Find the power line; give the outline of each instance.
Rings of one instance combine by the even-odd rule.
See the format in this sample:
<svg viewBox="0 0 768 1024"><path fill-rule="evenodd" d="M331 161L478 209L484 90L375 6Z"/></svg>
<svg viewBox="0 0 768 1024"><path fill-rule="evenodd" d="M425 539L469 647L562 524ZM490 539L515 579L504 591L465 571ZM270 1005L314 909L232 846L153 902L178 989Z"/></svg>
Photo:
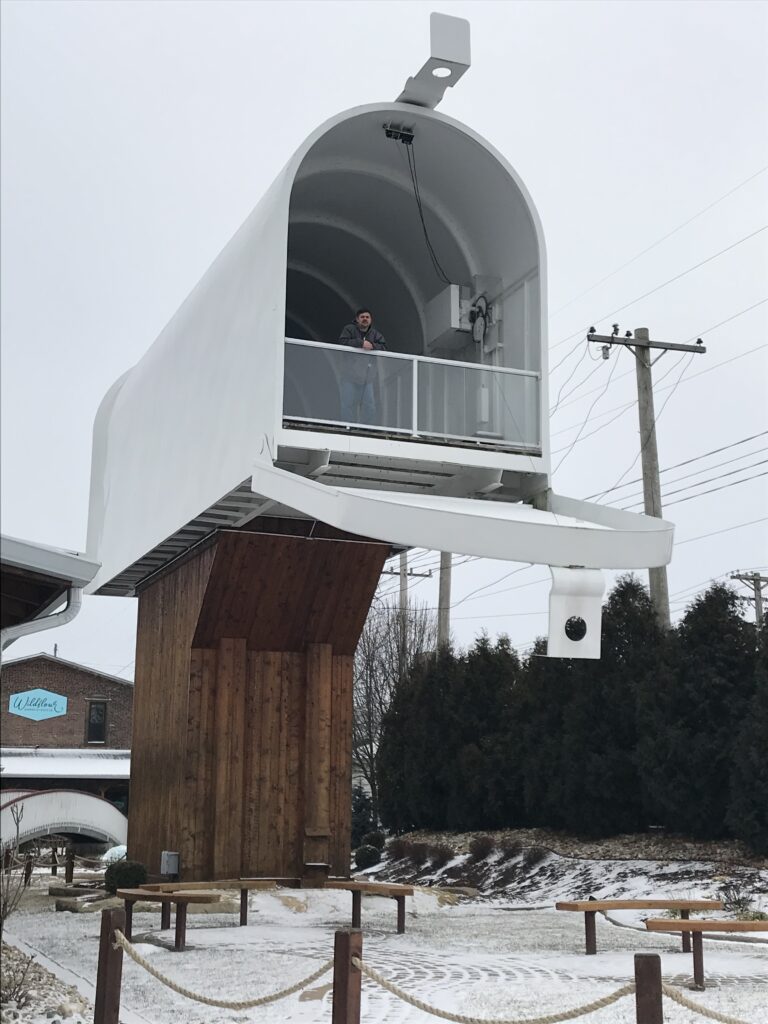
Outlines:
<svg viewBox="0 0 768 1024"><path fill-rule="evenodd" d="M581 436L574 442L572 446L583 441L611 425L616 420L627 411L637 405L636 399L632 399L627 403L621 406L612 408L602 415L606 415L618 408L619 412L605 423L585 435ZM664 381L679 365L686 356L682 355L675 361L659 379L657 385ZM569 446L565 445L559 449L555 450L550 454L555 455L566 450ZM629 375L632 371L628 371L618 376L617 381ZM567 430L573 429L574 423L571 427L555 433L563 433ZM666 390L657 386L656 391ZM599 389L596 388L586 394L590 394Z"/></svg>
<svg viewBox="0 0 768 1024"><path fill-rule="evenodd" d="M760 169L687 219L617 268L555 310L552 315L556 315L593 290L635 262L643 256L703 215L740 189L768 170L768 165Z"/></svg>
<svg viewBox="0 0 768 1024"><path fill-rule="evenodd" d="M578 441L588 421L590 414L596 405L606 393L611 382L613 376L618 365L618 354L602 390L593 401L588 410L575 438L557 465L552 471L552 475L554 475L574 448Z"/></svg>
<svg viewBox="0 0 768 1024"><path fill-rule="evenodd" d="M600 369L600 365L603 361L602 357L598 357L598 365L592 367L589 373L569 391L562 397L567 398L574 394ZM576 370L582 364L584 356L581 361L575 364L573 372L566 380L559 390L557 398L554 405L549 411L550 416L554 415L560 404L563 389L572 378ZM589 348L587 344L587 353L589 353Z"/></svg>
<svg viewBox="0 0 768 1024"><path fill-rule="evenodd" d="M659 470L663 473L688 465L714 454L718 454L768 434L768 430L756 433L728 444L708 451L699 455L686 459ZM621 488L612 488L609 490L618 489L622 489L632 484L642 482L642 478L636 478L622 485ZM596 493L588 496L583 500L589 500L598 496ZM742 458L754 453L748 453L739 457ZM608 493L608 491L598 492L602 494Z"/></svg>
<svg viewBox="0 0 768 1024"><path fill-rule="evenodd" d="M694 353L691 353L686 364L683 368L680 375L662 404L659 412L654 415L650 428L647 433L646 437L638 453L624 472L618 479L610 490L615 489L624 477L634 466L645 451L646 447L651 439L654 435L656 425L661 417L667 405L680 384L685 373L689 367L694 357ZM605 491L600 496L601 499L609 491Z"/></svg>
<svg viewBox="0 0 768 1024"><path fill-rule="evenodd" d="M768 515L760 518L742 523L732 526L680 541L675 542L676 547L713 536L718 535L754 525L768 520Z"/></svg>
<svg viewBox="0 0 768 1024"><path fill-rule="evenodd" d="M768 302L768 296L741 310L716 324L711 325L690 338L686 343L692 342L696 341L698 337L708 334L722 326L742 316L760 306ZM747 351L736 356L731 360L727 360L709 367L701 372L707 372L736 359L741 358L764 347L764 345L760 345L753 349ZM581 396L570 401L562 403L561 408L565 408L582 400L599 389L595 388ZM632 371L628 371L616 379L618 380L622 379L626 376L630 375ZM563 428L564 431L571 428ZM664 379L663 376L660 381Z"/></svg>
<svg viewBox="0 0 768 1024"><path fill-rule="evenodd" d="M764 231L768 229L768 225L764 225L719 251L670 278L626 303L618 308L592 319L593 323L609 318L623 311L641 300L646 298L734 249ZM550 352L582 333L584 329L572 333L550 348Z"/></svg>
<svg viewBox="0 0 768 1024"><path fill-rule="evenodd" d="M763 448L722 462L711 465L668 481L667 485L677 484L684 480L721 467L729 465L748 457L766 452L768 448ZM665 496L670 495L720 479L726 476L742 472L763 464L768 460L764 459L760 461L716 476L687 485L678 491L666 491ZM642 490L625 496L618 500L627 500L638 497L642 494Z"/></svg>
<svg viewBox="0 0 768 1024"><path fill-rule="evenodd" d="M671 502L664 502L668 507L709 494L726 489L732 488L738 485L760 477L768 475L768 470L736 481L732 481L726 484L682 498L676 500ZM633 506L623 508L623 510L627 510Z"/></svg>

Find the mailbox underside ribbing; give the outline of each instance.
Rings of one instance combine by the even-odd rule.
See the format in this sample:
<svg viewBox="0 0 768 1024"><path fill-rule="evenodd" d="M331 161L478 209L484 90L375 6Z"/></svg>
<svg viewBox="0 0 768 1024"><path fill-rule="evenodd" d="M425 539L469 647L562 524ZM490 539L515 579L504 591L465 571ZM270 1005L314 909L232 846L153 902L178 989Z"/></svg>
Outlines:
<svg viewBox="0 0 768 1024"><path fill-rule="evenodd" d="M268 875L301 877L306 863L327 863L332 874L348 875L351 825L352 684L354 651L390 546L349 537L317 523L311 537L222 530L208 545L146 586L139 599L128 847L129 858L143 862L152 874L158 871L162 849L180 852L182 878L192 880Z"/></svg>

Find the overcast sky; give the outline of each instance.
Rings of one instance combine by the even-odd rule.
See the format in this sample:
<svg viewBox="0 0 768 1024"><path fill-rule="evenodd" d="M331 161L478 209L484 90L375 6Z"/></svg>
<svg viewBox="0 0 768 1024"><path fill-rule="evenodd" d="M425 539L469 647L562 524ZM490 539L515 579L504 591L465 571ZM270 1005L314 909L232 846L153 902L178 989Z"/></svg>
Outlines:
<svg viewBox="0 0 768 1024"><path fill-rule="evenodd" d="M92 421L99 402L115 378L139 359L308 133L341 109L394 98L428 56L430 9L470 19L473 66L439 108L489 139L520 173L541 215L548 247L551 366L552 443L555 491L577 498L592 495L639 477L634 358L627 350L593 363L583 339L586 328L649 327L653 338L682 342L705 338L706 356L665 355L654 371L665 513L678 526L669 582L674 617L709 579L768 565L768 453L768 230L768 122L768 5L755 2L434 3L406 2L88 2L3 0L2 22L2 531L15 536L82 551L85 545ZM507 633L522 649L546 629L547 569L457 558L453 584L455 638L465 646L482 630ZM11 658L58 646L60 656L133 678L136 602L130 599L91 597L74 624L15 643ZM632 507L639 487L632 483L602 499ZM412 596L435 604L435 580L419 582ZM415 568L432 566L437 555L417 552Z"/></svg>

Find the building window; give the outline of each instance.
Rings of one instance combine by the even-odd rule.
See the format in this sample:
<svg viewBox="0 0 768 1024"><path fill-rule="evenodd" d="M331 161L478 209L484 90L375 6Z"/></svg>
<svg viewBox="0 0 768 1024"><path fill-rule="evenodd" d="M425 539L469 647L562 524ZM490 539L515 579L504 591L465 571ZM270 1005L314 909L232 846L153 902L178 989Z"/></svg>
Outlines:
<svg viewBox="0 0 768 1024"><path fill-rule="evenodd" d="M87 743L102 744L106 742L106 731L107 705L106 701L89 701L88 706L86 725L86 739Z"/></svg>

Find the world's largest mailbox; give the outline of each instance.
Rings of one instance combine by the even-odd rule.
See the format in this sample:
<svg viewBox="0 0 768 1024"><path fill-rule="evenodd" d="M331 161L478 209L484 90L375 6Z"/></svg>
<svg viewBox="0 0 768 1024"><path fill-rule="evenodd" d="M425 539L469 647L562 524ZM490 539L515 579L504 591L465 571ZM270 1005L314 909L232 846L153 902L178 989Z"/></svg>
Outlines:
<svg viewBox="0 0 768 1024"><path fill-rule="evenodd" d="M92 593L139 596L129 854L156 870L163 848L180 851L183 878L303 874L307 864L327 864L333 874L347 874L349 858L353 654L385 559L396 549L414 546L551 566L549 655L599 658L602 569L659 567L672 556L672 524L555 495L551 490L547 403L546 264L542 226L526 189L509 163L472 129L434 111L444 91L469 68L469 28L463 20L432 15L432 55L395 102L358 107L332 118L308 137L139 363L114 384L101 404L94 426L88 553L102 563ZM340 330L362 305L372 310L388 349L374 352L337 345Z"/></svg>

